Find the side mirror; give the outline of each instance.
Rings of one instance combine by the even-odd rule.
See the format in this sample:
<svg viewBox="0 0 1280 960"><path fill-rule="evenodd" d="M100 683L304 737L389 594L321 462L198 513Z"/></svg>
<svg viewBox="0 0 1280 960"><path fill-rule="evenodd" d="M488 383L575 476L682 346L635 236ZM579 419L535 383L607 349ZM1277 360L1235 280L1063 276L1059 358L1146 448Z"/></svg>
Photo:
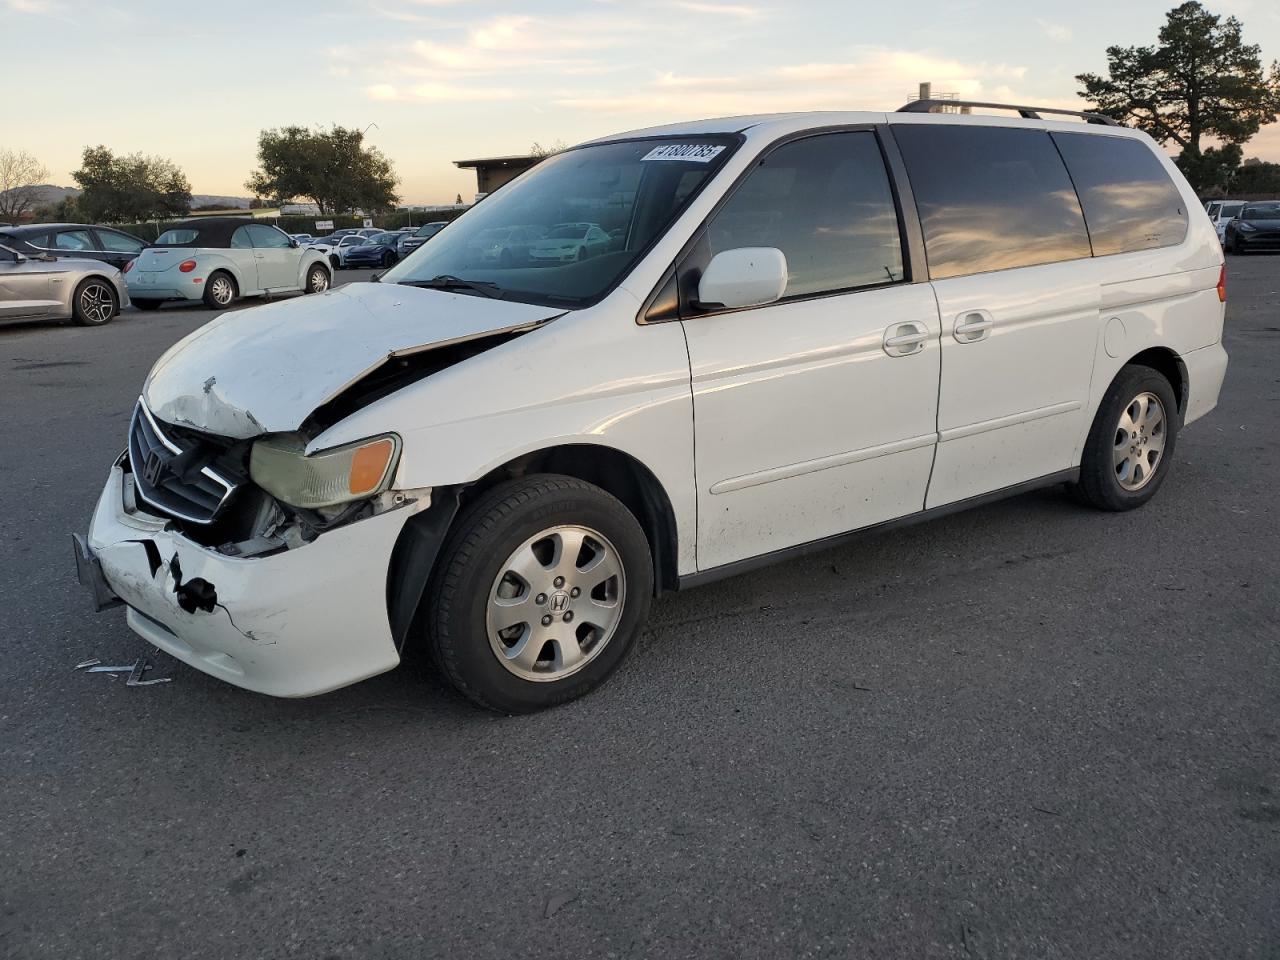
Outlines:
<svg viewBox="0 0 1280 960"><path fill-rule="evenodd" d="M300 245L299 240L290 237L290 247L297 249Z"/></svg>
<svg viewBox="0 0 1280 960"><path fill-rule="evenodd" d="M698 290L698 303L705 308L735 308L765 305L780 300L786 287L788 275L785 255L777 248L745 247L723 251L715 255L700 278Z"/></svg>

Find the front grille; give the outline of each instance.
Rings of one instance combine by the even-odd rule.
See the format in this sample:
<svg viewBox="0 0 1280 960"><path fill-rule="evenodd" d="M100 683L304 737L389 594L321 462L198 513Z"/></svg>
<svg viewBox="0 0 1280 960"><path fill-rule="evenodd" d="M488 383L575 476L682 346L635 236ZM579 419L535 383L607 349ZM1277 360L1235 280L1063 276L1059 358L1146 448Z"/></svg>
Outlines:
<svg viewBox="0 0 1280 960"><path fill-rule="evenodd" d="M198 524L211 523L239 485L209 465L220 452L220 448L185 437L180 440L166 433L139 399L133 415L129 438L129 460L137 492L146 503L166 514Z"/></svg>

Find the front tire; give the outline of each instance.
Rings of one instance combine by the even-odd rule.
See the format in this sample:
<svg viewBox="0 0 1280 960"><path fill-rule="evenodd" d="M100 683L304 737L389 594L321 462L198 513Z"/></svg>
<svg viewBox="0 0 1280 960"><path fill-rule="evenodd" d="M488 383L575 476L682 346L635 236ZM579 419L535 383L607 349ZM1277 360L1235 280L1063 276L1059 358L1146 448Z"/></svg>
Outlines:
<svg viewBox="0 0 1280 960"><path fill-rule="evenodd" d="M1142 365L1128 365L1119 372L1101 402L1084 449L1078 489L1081 499L1099 509L1114 511L1130 510L1142 505L1153 497L1171 469L1179 425L1177 400L1170 382L1156 370Z"/></svg>
<svg viewBox="0 0 1280 960"><path fill-rule="evenodd" d="M100 278L90 277L80 283L75 292L72 307L72 315L75 322L83 326L101 326L110 322L118 311L118 302L116 294L110 284Z"/></svg>
<svg viewBox="0 0 1280 960"><path fill-rule="evenodd" d="M202 299L207 307L214 310L224 310L232 304L238 295L238 291L234 278L228 273L224 271L216 271L207 278Z"/></svg>
<svg viewBox="0 0 1280 960"><path fill-rule="evenodd" d="M443 551L428 596L427 639L433 659L460 693L483 707L505 713L527 713L573 700L605 681L627 655L647 617L653 586L653 567L647 540L638 522L622 503L596 486L562 475L536 475L503 483L481 497L460 518Z"/></svg>
<svg viewBox="0 0 1280 960"><path fill-rule="evenodd" d="M330 274L321 264L315 264L309 269L304 292L308 294L322 293L330 287Z"/></svg>

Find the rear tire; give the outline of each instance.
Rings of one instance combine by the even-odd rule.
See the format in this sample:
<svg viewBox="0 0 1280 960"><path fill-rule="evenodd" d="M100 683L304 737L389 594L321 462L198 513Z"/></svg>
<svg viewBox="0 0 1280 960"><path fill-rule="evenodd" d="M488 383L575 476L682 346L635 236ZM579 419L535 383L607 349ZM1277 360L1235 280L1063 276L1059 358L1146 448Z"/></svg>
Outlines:
<svg viewBox="0 0 1280 960"><path fill-rule="evenodd" d="M132 305L143 311L150 311L159 309L163 301L152 299L136 299L131 299Z"/></svg>
<svg viewBox="0 0 1280 960"><path fill-rule="evenodd" d="M75 322L83 326L103 326L110 322L119 311L118 297L109 282L97 277L89 277L80 283L75 291L72 306L72 315Z"/></svg>
<svg viewBox="0 0 1280 960"><path fill-rule="evenodd" d="M1156 370L1142 365L1128 365L1119 372L1103 397L1084 448L1077 492L1084 502L1099 509L1114 511L1130 510L1144 504L1155 495L1172 466L1180 420L1176 396L1168 380Z"/></svg>
<svg viewBox="0 0 1280 960"><path fill-rule="evenodd" d="M638 522L622 503L598 487L563 475L537 475L505 482L482 496L459 518L445 546L428 592L426 639L434 662L459 692L481 706L504 713L527 713L569 701L603 683L624 659L646 621L653 588L653 567L647 540Z"/></svg>
<svg viewBox="0 0 1280 960"><path fill-rule="evenodd" d="M210 275L206 281L202 299L207 307L214 310L226 309L234 302L238 295L238 289L233 277L225 271L219 270Z"/></svg>

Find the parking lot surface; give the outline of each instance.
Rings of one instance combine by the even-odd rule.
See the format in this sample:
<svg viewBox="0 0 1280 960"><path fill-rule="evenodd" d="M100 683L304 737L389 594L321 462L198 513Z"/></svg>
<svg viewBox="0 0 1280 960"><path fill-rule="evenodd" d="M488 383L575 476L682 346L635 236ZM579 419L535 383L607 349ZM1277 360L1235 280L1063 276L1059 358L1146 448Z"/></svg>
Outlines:
<svg viewBox="0 0 1280 960"><path fill-rule="evenodd" d="M1153 503L1127 515L1095 513L1047 490L659 600L651 625L617 678L588 698L534 717L506 718L480 713L444 688L404 669L311 701L281 701L244 693L157 653L152 674L174 682L142 688L72 669L87 658L127 664L151 649L127 630L119 609L96 615L74 579L69 533L83 531L147 370L164 348L211 316L194 306L124 314L106 329L30 325L0 330L0 582L5 651L0 671L0 827L6 857L0 885L0 956L25 958L438 957L1275 957L1280 955L1280 557L1275 489L1280 443L1280 257L1232 258L1226 345L1232 360L1219 409L1179 438L1175 470Z"/></svg>

